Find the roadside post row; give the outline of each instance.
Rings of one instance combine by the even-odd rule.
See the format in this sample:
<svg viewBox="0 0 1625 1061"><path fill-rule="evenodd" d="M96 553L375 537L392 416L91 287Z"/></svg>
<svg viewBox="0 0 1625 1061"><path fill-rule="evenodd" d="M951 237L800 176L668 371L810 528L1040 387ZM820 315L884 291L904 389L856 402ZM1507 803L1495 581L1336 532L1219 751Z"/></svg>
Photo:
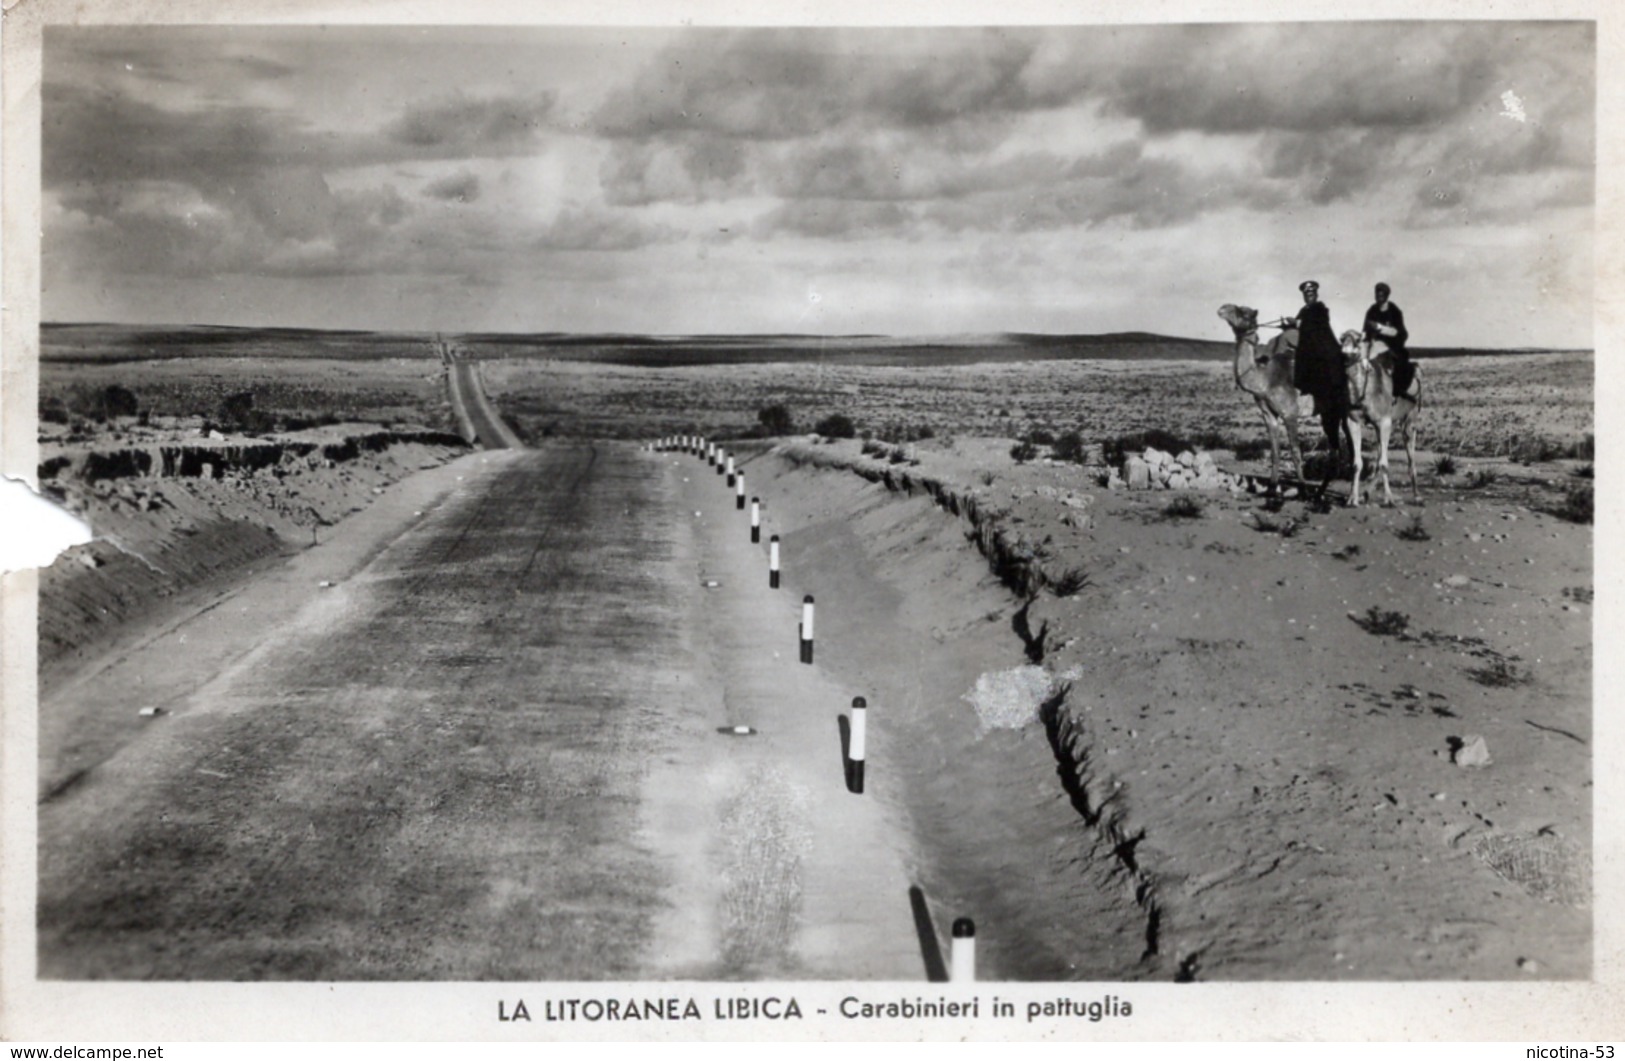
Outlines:
<svg viewBox="0 0 1625 1061"><path fill-rule="evenodd" d="M727 487L735 491L735 510L745 511L744 471L736 469L734 456L698 436L676 435L665 437L645 447L657 451L676 451L704 458L719 476L724 476ZM853 698L850 714L846 754L847 788L853 794L863 794L864 787L867 735L867 702L863 696ZM961 917L952 922L949 982L966 983L975 982L975 927L972 918ZM814 657L815 598L808 593L803 600L799 634L801 664L812 664ZM781 587L779 534L772 534L769 541L769 587L776 590ZM759 545L761 538L761 503L759 497L751 497L749 513L750 543Z"/></svg>

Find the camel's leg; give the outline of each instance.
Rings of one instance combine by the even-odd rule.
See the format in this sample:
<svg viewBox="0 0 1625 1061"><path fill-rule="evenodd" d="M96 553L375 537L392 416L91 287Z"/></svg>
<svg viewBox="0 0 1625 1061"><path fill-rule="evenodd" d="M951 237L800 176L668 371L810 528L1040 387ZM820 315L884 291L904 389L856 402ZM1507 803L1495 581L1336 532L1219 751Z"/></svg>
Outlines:
<svg viewBox="0 0 1625 1061"><path fill-rule="evenodd" d="M1279 458L1276 434L1276 418L1263 398L1257 398L1260 413L1265 423L1267 435L1270 447L1271 468L1270 479L1270 488L1272 493L1276 490L1279 476Z"/></svg>
<svg viewBox="0 0 1625 1061"><path fill-rule="evenodd" d="M1352 483L1349 504L1352 508L1360 505L1360 483L1363 465L1361 452L1362 448L1363 432L1356 419L1351 416L1347 425L1351 449L1352 467Z"/></svg>
<svg viewBox="0 0 1625 1061"><path fill-rule="evenodd" d="M1303 459L1297 419L1293 417L1282 419L1290 452L1293 459L1296 475L1300 483L1305 480L1305 469Z"/></svg>
<svg viewBox="0 0 1625 1061"><path fill-rule="evenodd" d="M1407 457L1409 474L1413 499L1420 501L1420 494L1416 469L1415 451L1417 438L1417 431L1413 420L1407 415L1403 430L1403 441Z"/></svg>
<svg viewBox="0 0 1625 1061"><path fill-rule="evenodd" d="M1391 417L1384 417L1377 422L1378 446L1378 454L1377 467L1383 493L1383 506L1393 506L1389 477L1388 454L1392 424Z"/></svg>
<svg viewBox="0 0 1625 1061"><path fill-rule="evenodd" d="M1342 436L1346 431L1346 426L1335 416L1322 418L1322 427L1327 439L1331 456L1328 465L1326 473L1320 486L1320 495L1323 499L1327 494L1331 482L1338 468L1342 453Z"/></svg>

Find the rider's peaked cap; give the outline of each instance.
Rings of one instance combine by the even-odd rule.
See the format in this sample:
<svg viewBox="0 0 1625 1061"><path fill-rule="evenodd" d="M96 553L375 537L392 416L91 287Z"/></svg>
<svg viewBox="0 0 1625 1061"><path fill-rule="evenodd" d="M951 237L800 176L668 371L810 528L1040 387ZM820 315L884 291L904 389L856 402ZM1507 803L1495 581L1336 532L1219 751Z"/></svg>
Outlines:
<svg viewBox="0 0 1625 1061"><path fill-rule="evenodd" d="M1306 293L1312 290L1318 292L1320 286L1317 281L1311 280L1306 280L1299 285L1300 292Z"/></svg>

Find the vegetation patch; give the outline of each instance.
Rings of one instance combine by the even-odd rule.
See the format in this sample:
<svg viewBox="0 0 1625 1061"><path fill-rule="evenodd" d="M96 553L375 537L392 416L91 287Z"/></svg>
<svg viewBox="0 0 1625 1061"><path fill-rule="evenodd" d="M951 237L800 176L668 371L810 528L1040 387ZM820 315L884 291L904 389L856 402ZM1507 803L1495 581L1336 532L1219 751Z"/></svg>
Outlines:
<svg viewBox="0 0 1625 1061"><path fill-rule="evenodd" d="M1402 540L1418 542L1431 540L1431 534L1427 529L1420 514L1414 514L1409 523L1395 532L1397 537Z"/></svg>
<svg viewBox="0 0 1625 1061"><path fill-rule="evenodd" d="M1163 517L1172 520L1179 520L1196 519L1203 516L1205 508L1201 500L1193 495L1183 494L1170 500L1161 510Z"/></svg>
<svg viewBox="0 0 1625 1061"><path fill-rule="evenodd" d="M1376 606L1371 606L1364 615L1351 613L1350 618L1366 632L1376 636L1403 637L1407 633L1411 621L1409 616L1397 611L1380 609Z"/></svg>

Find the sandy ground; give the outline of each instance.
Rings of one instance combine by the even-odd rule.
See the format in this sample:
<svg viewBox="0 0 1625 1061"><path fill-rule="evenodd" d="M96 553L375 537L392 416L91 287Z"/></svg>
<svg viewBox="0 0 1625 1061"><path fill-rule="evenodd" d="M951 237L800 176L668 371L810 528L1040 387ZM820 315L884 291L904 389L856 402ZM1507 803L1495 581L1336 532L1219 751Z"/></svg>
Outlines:
<svg viewBox="0 0 1625 1061"><path fill-rule="evenodd" d="M1049 727L1081 817L1115 817L1121 866L1155 920L1154 975L1198 979L1326 979L1586 977L1591 969L1589 858L1591 831L1591 529L1542 512L1570 475L1568 467L1500 468L1493 486L1476 489L1428 476L1421 504L1353 509L1219 492L1202 495L1198 515L1169 515L1170 493L1104 491L1076 466L1000 462L1000 442L919 444L916 466L859 458L856 443L785 447L806 479L810 460L842 466L811 475L822 504L848 514L875 488L848 469L935 483L979 504L980 520L1053 580L1075 571L1086 583L1070 596L1040 590L1024 616L1025 635L1063 700ZM953 598L926 581L909 594L927 614L956 615ZM895 539L867 543L870 555L907 548ZM1481 737L1490 762L1464 750ZM1018 733L1046 725L1036 710ZM1371 620L1391 611L1389 632ZM943 719L965 706L939 704Z"/></svg>

